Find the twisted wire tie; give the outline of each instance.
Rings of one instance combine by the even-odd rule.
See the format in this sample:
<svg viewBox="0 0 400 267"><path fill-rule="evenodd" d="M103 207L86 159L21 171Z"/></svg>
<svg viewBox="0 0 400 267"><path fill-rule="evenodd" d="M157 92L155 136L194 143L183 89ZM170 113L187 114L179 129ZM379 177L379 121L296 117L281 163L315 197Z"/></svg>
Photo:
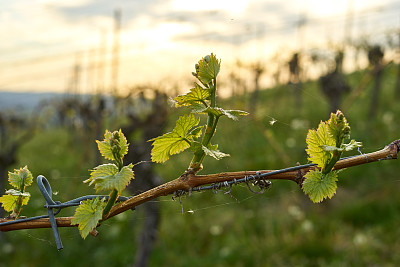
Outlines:
<svg viewBox="0 0 400 267"><path fill-rule="evenodd" d="M0 223L0 226L8 225L22 222L26 222L45 218L49 218L56 244L58 250L64 249L62 243L58 230L57 223L55 217L61 210L63 208L74 206L78 206L85 200L96 198L96 197L108 199L109 196L103 195L89 195L80 197L63 203L59 201L54 201L51 196L52 196L52 190L50 184L44 176L40 175L37 178L37 184L41 193L45 199L46 203L44 206L48 211L48 215L44 215L18 219L11 221L4 222ZM124 201L128 199L128 197L119 196L117 201ZM54 212L53 209L58 209Z"/></svg>

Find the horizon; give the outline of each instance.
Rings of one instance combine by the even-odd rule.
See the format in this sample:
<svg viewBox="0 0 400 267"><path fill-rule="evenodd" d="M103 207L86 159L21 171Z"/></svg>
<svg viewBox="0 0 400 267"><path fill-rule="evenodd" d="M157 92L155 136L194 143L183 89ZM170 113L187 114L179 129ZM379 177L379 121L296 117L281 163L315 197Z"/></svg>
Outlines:
<svg viewBox="0 0 400 267"><path fill-rule="evenodd" d="M176 0L166 1L127 2L122 0L111 3L107 1L73 0L67 3L53 0L33 1L20 0L7 3L0 13L0 19L6 27L0 28L0 34L6 42L0 45L0 87L0 91L22 92L95 93L111 93L114 87L125 92L129 87L144 84L167 88L188 86L193 80L191 74L197 61L202 57L212 52L222 59L221 79L226 79L231 72L235 71L246 77L246 70L235 70L238 59L247 64L262 62L270 68L262 81L264 87L272 84L272 72L282 67L283 62L287 62L294 51L309 52L314 49L332 50L332 46L343 45L345 39L361 41L368 37L372 43L383 43L388 32L397 33L399 26L398 13L400 9L400 2L386 0L378 3L371 1L308 1L299 3L295 1L204 1L200 2ZM345 63L345 71L355 70L356 66L349 59ZM397 61L392 50L388 58ZM312 70L309 75L318 74L322 70ZM357 65L365 66L365 59ZM115 31L120 38L113 38Z"/></svg>

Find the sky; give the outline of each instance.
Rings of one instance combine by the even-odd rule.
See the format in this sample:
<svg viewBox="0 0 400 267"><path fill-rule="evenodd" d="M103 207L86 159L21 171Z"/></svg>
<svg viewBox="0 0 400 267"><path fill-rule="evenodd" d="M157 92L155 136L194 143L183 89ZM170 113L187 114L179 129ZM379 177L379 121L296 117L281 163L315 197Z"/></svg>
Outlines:
<svg viewBox="0 0 400 267"><path fill-rule="evenodd" d="M237 61L248 63L262 62L266 67L266 77L290 58L290 54L297 50L308 51L318 47L325 47L341 43L346 37L354 41L366 35L379 43L385 38L385 33L398 31L400 24L400 1L394 0L324 0L283 1L277 0L205 0L199 1L177 0L114 0L71 0L67 1L49 0L0 0L0 82L0 91L27 92L77 92L82 93L111 92L114 85L125 91L138 84L149 84L161 88L169 88L190 82L195 63L202 57L212 52L222 59L222 75L237 71ZM116 22L115 15L119 10L120 16L119 34L115 35ZM112 66L118 66L118 76L113 75ZM117 65L113 59L115 54L119 55ZM118 53L113 52L118 42Z"/></svg>

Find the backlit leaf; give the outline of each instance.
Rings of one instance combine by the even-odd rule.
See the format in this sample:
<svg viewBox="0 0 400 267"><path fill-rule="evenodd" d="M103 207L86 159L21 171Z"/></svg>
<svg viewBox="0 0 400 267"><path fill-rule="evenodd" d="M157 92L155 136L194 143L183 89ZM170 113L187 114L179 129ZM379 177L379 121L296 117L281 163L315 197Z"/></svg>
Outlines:
<svg viewBox="0 0 400 267"><path fill-rule="evenodd" d="M221 61L217 59L215 55L212 52L211 55L205 57L200 60L198 64L199 68L196 70L197 78L203 83L201 84L208 85L214 78L215 80L219 72L220 68Z"/></svg>
<svg viewBox="0 0 400 267"><path fill-rule="evenodd" d="M96 142L98 146L98 148L101 154L105 159L114 160L114 158L111 147L110 141L112 137L112 133L110 131L106 130L104 137L105 137L103 141L96 140Z"/></svg>
<svg viewBox="0 0 400 267"><path fill-rule="evenodd" d="M118 167L114 164L104 164L98 166L92 170L91 174L89 179L84 181L85 183L90 181L89 185L94 184L96 191L100 191L111 190L115 189L119 192L122 192L134 177L134 172L132 171L133 165L131 164L122 168L121 171L118 171Z"/></svg>
<svg viewBox="0 0 400 267"><path fill-rule="evenodd" d="M336 145L335 139L329 134L327 130L327 126L325 122L320 122L320 123L316 131L312 129L308 132L306 140L307 146L308 144L306 151L309 156L309 160L317 165L322 168L327 164L332 157L332 153L324 149L324 147L332 147Z"/></svg>
<svg viewBox="0 0 400 267"><path fill-rule="evenodd" d="M208 101L210 97L210 93L209 89L205 89L200 86L197 84L195 84L195 87L191 89L189 93L175 97L174 99L176 102L175 106L177 107L184 106L190 106L194 104L199 104L206 103L206 101Z"/></svg>
<svg viewBox="0 0 400 267"><path fill-rule="evenodd" d="M362 147L362 143L360 142L358 142L353 139L353 140L349 141L351 142L347 144L342 144L343 151L350 151L356 148Z"/></svg>
<svg viewBox="0 0 400 267"><path fill-rule="evenodd" d="M244 111L238 110L224 110L224 115L225 115L229 118L233 120L238 120L240 116L245 116L249 114L249 113Z"/></svg>
<svg viewBox="0 0 400 267"><path fill-rule="evenodd" d="M154 162L160 163L164 162L168 160L170 155L173 155L181 152L191 146L183 137L179 135L175 132L169 132L158 138L149 141L153 141L153 147L151 153L153 163Z"/></svg>
<svg viewBox="0 0 400 267"><path fill-rule="evenodd" d="M225 110L221 108L217 107L211 107L197 106L192 109L193 114L194 113L200 113L207 114L211 114L217 117L220 117L224 115L231 119L236 120L238 120L240 116L244 116L249 114L248 113L244 111L238 110Z"/></svg>
<svg viewBox="0 0 400 267"><path fill-rule="evenodd" d="M356 148L362 147L362 143L360 142L354 141L356 140L351 140L351 142L347 144L342 144L340 148L332 146L322 146L325 151L330 151L328 152L335 151L342 152L346 151L350 151Z"/></svg>
<svg viewBox="0 0 400 267"><path fill-rule="evenodd" d="M351 150L362 146L362 144L353 140L348 144L344 144L344 140L350 138L350 127L342 112L338 110L335 114L331 113L330 119L326 122L321 122L319 125L317 130L309 130L306 141L308 146L306 150L309 156L309 160L314 163L317 164L320 169L312 170L305 175L305 180L302 186L304 192L309 195L310 199L317 204L326 198L330 198L336 193L337 171L331 171L334 166L341 156L342 152Z"/></svg>
<svg viewBox="0 0 400 267"><path fill-rule="evenodd" d="M0 203L2 203L2 206L6 212L8 212L13 211L16 205L18 198L18 196L15 196L8 194L0 197Z"/></svg>
<svg viewBox="0 0 400 267"><path fill-rule="evenodd" d="M342 152L343 150L343 148L339 148L335 146L331 146L323 145L320 147L322 147L324 151L329 152L335 151Z"/></svg>
<svg viewBox="0 0 400 267"><path fill-rule="evenodd" d="M30 193L28 192L22 192L18 190L12 189L10 189L6 191L6 194L11 194L9 195L17 196L30 197Z"/></svg>
<svg viewBox="0 0 400 267"><path fill-rule="evenodd" d="M328 131L336 141L336 146L339 147L344 141L346 139L350 138L350 127L347 121L347 120L343 114L339 109L336 113L331 113L330 119L327 122Z"/></svg>
<svg viewBox="0 0 400 267"><path fill-rule="evenodd" d="M306 151L308 153L310 161L317 164L321 168L326 171L329 171L340 158L342 152L351 150L362 146L362 144L353 140L348 144L344 144L344 140L350 137L350 127L344 115L338 110L335 114L331 113L330 119L326 122L321 122L317 130L309 130L306 141L308 145Z"/></svg>
<svg viewBox="0 0 400 267"><path fill-rule="evenodd" d="M103 141L96 140L97 145L100 152L102 156L106 159L112 160L116 160L115 155L120 158L127 154L129 145L126 138L122 132L121 130L112 132L106 130Z"/></svg>
<svg viewBox="0 0 400 267"><path fill-rule="evenodd" d="M84 240L90 232L97 226L99 222L102 218L102 214L103 210L106 205L106 202L104 202L98 198L93 198L95 199L91 199L83 201L76 210L73 218L71 224L75 225L78 224L79 233Z"/></svg>
<svg viewBox="0 0 400 267"><path fill-rule="evenodd" d="M11 185L16 188L20 190L24 190L25 187L31 185L33 181L33 177L31 173L28 169L26 165L25 167L19 169L15 169L14 172L9 172L8 175L8 180L10 184ZM23 184L24 188L20 188Z"/></svg>
<svg viewBox="0 0 400 267"><path fill-rule="evenodd" d="M0 203L2 203L2 207L3 207L5 211L9 212L14 210L16 206L18 199L21 196L17 195L7 194L0 197ZM29 193L27 196L26 193L23 197L23 201L22 203L23 205L27 205L28 202L30 198L30 197Z"/></svg>
<svg viewBox="0 0 400 267"><path fill-rule="evenodd" d="M182 137L186 137L186 136L191 129L199 124L200 120L200 118L194 118L196 117L192 114L186 115L179 117L177 121L176 120L176 125L173 131L174 132L178 134L178 135Z"/></svg>
<svg viewBox="0 0 400 267"><path fill-rule="evenodd" d="M318 203L322 202L326 198L332 198L336 192L337 186L337 173L333 171L326 174L322 174L322 172L318 170L310 170L305 176L305 181L303 182L302 189L309 197L314 203Z"/></svg>
<svg viewBox="0 0 400 267"><path fill-rule="evenodd" d="M209 145L208 147L202 146L202 148L206 155L210 156L218 160L225 157L229 157L231 155L222 152L217 149L218 147L218 145Z"/></svg>
<svg viewBox="0 0 400 267"><path fill-rule="evenodd" d="M202 129L205 127L203 126L198 126L194 128L187 134L187 138L190 139L199 138L202 134Z"/></svg>
<svg viewBox="0 0 400 267"><path fill-rule="evenodd" d="M201 118L197 118L192 114L182 116L177 120L176 125L172 132L167 133L159 137L150 140L148 141L153 141L153 148L151 152L152 161L160 163L164 162L168 160L170 155L178 154L191 146L192 139L199 137L201 134L201 127L193 128L199 124Z"/></svg>

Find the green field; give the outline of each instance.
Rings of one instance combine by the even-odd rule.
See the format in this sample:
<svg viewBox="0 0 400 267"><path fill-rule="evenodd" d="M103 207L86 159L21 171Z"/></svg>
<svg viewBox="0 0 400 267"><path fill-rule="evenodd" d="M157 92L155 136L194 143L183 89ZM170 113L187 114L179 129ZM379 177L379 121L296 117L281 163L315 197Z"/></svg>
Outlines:
<svg viewBox="0 0 400 267"><path fill-rule="evenodd" d="M232 195L207 191L182 198L183 214L180 203L169 196L156 200L161 205L162 221L155 247L150 259L150 266L371 266L400 266L399 222L400 216L400 187L399 162L394 160L373 163L348 169L340 174L337 193L334 198L314 205L295 183L282 181L273 182L272 188L260 196L251 193L244 184L233 187ZM319 121L329 119L328 102L321 93L316 82L305 82L302 87L303 103L302 108L296 107L292 89L283 86L261 91L257 106L257 112L236 122L226 119L221 119L214 142L219 144L220 150L232 156L218 161L206 159L201 174L245 170L277 169L307 163L305 139L308 129L317 127ZM0 266L123 266L130 266L134 261L138 232L147 230L143 223L146 216L140 206L133 212L127 212L105 222L99 228L100 235L82 240L76 228L59 229L65 250L58 252L50 229L24 230L3 233L0 237ZM52 199L64 201L86 194L93 194L94 190L81 183L89 176L89 169L95 166L84 152L84 146L78 133L59 128L41 131L25 144L19 152L19 166L27 165L35 176L42 174L48 178L56 195ZM386 68L376 119L368 117L372 84L368 85L344 112L352 128L352 138L365 144L361 151L365 153L378 150L393 141L400 138L398 118L400 114L400 105L395 97L395 85L397 74L397 65ZM155 167L166 181L178 177L186 169L192 156L185 152L180 155L171 157L170 161ZM45 214L44 201L35 185L29 190L32 195L30 206L23 210L23 215L32 216ZM249 109L247 98L241 96L221 100L221 106L228 109ZM366 72L356 72L346 77L352 88L356 88ZM60 217L72 215L73 208L61 211ZM172 125L177 113L170 115ZM351 92L343 100L347 100Z"/></svg>

